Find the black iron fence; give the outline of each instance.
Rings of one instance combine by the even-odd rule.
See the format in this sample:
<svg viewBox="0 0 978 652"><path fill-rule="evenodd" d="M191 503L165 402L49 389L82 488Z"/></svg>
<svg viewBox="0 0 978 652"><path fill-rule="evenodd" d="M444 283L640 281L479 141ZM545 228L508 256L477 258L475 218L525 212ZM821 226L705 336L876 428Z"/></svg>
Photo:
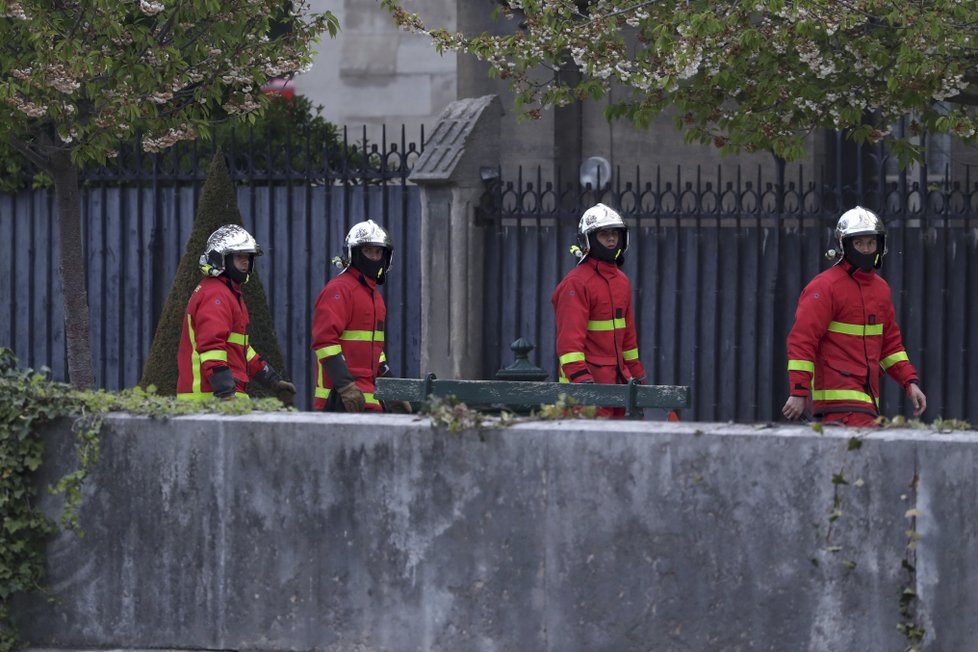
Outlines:
<svg viewBox="0 0 978 652"><path fill-rule="evenodd" d="M353 223L371 217L391 232L396 248L393 273L384 291L391 308L386 332L394 374L416 378L420 372L420 308L412 282L420 272L420 204L418 188L406 181L421 148L408 141L403 127L397 139L370 143L365 136L355 143L347 134L341 141L312 143L300 136L282 146L257 146L254 137L230 143L225 150L244 223L266 250L257 270L264 284L288 372L297 382L300 406L310 407L314 368L309 343L313 304L324 283L338 271L328 261L341 251L344 236ZM135 148L122 150L113 165L84 172L82 192L82 218L96 381L99 388L116 389L133 386L139 381L157 323L196 215L197 200L214 150L191 142L157 155L147 155ZM55 379L66 379L65 339L52 190L44 188L0 195L0 255L5 273L0 276L0 304L10 308L0 312L0 345L13 349L23 365L49 367Z"/></svg>
<svg viewBox="0 0 978 652"><path fill-rule="evenodd" d="M924 168L898 170L887 177L891 162L879 155L875 175L869 165L858 167L865 175L845 180L810 178L804 168L780 165L772 178L739 170L729 179L720 168L710 175L698 168L690 179L680 171L654 170L647 181L637 171L631 181L615 175L616 183L601 191L581 191L579 184L522 177L497 184L484 198L478 215L489 228L486 260L484 369L488 375L507 362L508 344L522 335L536 344L534 362L556 376L553 309L549 298L555 286L577 260L568 253L582 211L599 200L620 209L631 227L631 244L623 267L632 279L642 358L656 383L690 386L692 407L683 418L708 421L780 421L780 408L786 397L786 340L800 291L813 276L830 265L824 255L840 212L859 203L879 211L889 228L888 249L881 274L890 284L909 355L918 368L930 406L925 417L965 418L978 423L978 328L978 191L968 167L954 178L949 167L936 179ZM884 414L909 414L902 391L891 381L883 381ZM861 160L874 162L864 151Z"/></svg>
<svg viewBox="0 0 978 652"><path fill-rule="evenodd" d="M568 253L581 211L598 200L622 209L633 230L625 267L633 282L642 356L656 384L689 385L692 403L684 419L754 421L778 420L785 395L785 341L799 293L810 278L829 264L823 255L839 212L859 203L880 212L891 231L882 274L891 285L909 355L920 371L930 404L927 417L965 418L978 423L978 354L978 213L978 178L968 166L897 169L881 148L860 148L843 156L840 145L831 172L814 175L801 166L779 166L772 175L754 171L635 171L628 180L618 170L612 186L597 192L563 180L519 177L496 184L484 197L475 219L486 226L484 377L511 363L510 343L521 335L536 344L533 360L556 377L551 291L576 260ZM299 381L300 405L308 407L313 365L308 341L313 303L325 280L337 271L328 266L350 224L370 216L389 228L396 242L395 268L385 293L390 310L387 338L396 376L420 377L420 297L414 288L420 276L420 192L406 180L421 148L410 143L402 129L398 138L372 143L345 135L340 143L314 143L304 136L273 148L246 137L225 147L244 221L268 251L260 267L289 372ZM125 149L111 166L85 173L82 200L95 367L98 385L112 390L137 383L155 326L189 233L212 149L190 143L156 156ZM40 189L0 195L0 305L0 345L11 347L25 365L50 367L57 379L67 374L52 192ZM907 413L906 402L893 382L885 381L883 395L885 414Z"/></svg>

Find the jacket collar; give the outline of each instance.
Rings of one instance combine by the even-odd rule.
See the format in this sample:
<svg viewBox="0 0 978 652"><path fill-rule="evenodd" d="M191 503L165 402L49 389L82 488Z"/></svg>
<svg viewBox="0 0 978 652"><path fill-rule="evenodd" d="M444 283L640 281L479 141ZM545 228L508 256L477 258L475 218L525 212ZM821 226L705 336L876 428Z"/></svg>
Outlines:
<svg viewBox="0 0 978 652"><path fill-rule="evenodd" d="M620 270L617 264L613 262L608 262L595 259L589 257L584 263L590 266L603 276L608 277L615 274Z"/></svg>
<svg viewBox="0 0 978 652"><path fill-rule="evenodd" d="M875 268L867 272L854 265L848 260L845 259L839 264L847 274L858 281L863 282L870 282L876 274Z"/></svg>

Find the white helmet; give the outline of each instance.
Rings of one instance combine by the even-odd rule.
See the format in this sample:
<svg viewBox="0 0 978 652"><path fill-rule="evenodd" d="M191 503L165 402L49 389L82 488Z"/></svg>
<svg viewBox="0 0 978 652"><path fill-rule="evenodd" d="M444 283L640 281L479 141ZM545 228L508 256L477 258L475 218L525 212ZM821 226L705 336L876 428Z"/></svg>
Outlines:
<svg viewBox="0 0 978 652"><path fill-rule="evenodd" d="M345 239L346 265L351 265L368 276L376 279L378 284L382 284L386 278L390 268L393 256L393 243L388 233L371 219L352 225ZM371 245L383 248L385 251L381 261L371 261L361 254L360 247Z"/></svg>
<svg viewBox="0 0 978 652"><path fill-rule="evenodd" d="M618 249L614 252L610 252L611 259L607 262L616 262L620 265L622 261L622 254L627 250L629 241L628 234L628 229L619 213L602 203L598 203L584 212L579 223L577 236L582 260L588 255L605 249L596 241L592 241L592 234L605 229L619 229L621 236ZM603 259L601 255L596 257Z"/></svg>
<svg viewBox="0 0 978 652"><path fill-rule="evenodd" d="M262 249L255 239L240 225L228 224L220 227L209 236L204 251L199 260L199 267L204 274L210 276L219 276L225 272L235 281L241 283L246 282L249 276L254 271L254 257L262 254ZM240 273L227 257L235 254L250 254L249 265L246 273Z"/></svg>
<svg viewBox="0 0 978 652"><path fill-rule="evenodd" d="M845 255L849 253L846 245L846 241L857 236L868 235L876 236L878 244L878 255L874 255L873 267L879 268L883 257L887 253L886 240L886 229L881 219L873 212L860 206L856 206L842 214L838 221L834 234L839 246L839 255Z"/></svg>

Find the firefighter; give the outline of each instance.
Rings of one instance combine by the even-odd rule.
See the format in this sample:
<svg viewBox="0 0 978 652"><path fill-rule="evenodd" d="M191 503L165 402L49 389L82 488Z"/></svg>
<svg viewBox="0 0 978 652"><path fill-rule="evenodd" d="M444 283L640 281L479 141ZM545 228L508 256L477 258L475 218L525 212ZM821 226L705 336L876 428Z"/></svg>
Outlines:
<svg viewBox="0 0 978 652"><path fill-rule="evenodd" d="M628 230L621 216L608 206L599 203L584 212L580 220L577 234L578 244L570 249L580 260L557 286L552 296L557 328L556 343L560 382L612 384L625 384L633 378L644 384L646 380L646 372L639 358L636 331L632 308L632 293L630 281L620 267L623 263L623 256L628 247ZM601 407L597 411L598 416L621 418L625 413L624 408Z"/></svg>
<svg viewBox="0 0 978 652"><path fill-rule="evenodd" d="M371 219L352 226L345 239L344 256L334 260L344 270L326 284L316 301L312 327L312 346L317 358L314 409L336 412L384 411L385 407L374 395L376 378L391 374L384 351L386 307L378 286L384 284L390 270L393 254L393 243L387 232ZM388 411L406 413L411 411L410 404L403 401L389 401L386 406Z"/></svg>
<svg viewBox="0 0 978 652"><path fill-rule="evenodd" d="M834 266L816 276L804 289L798 302L794 325L787 339L789 396L781 411L789 419L799 419L809 407L814 417L824 423L857 427L874 427L879 415L879 377L882 369L904 388L913 405L915 418L926 410L926 397L920 388L918 375L904 348L888 284L876 273L886 252L886 229L879 217L867 209L857 206L841 215L835 230L839 251L830 250L827 255L840 258Z"/></svg>
<svg viewBox="0 0 978 652"><path fill-rule="evenodd" d="M296 388L264 361L250 345L248 332L249 316L240 288L254 271L254 259L263 252L255 240L241 225L229 224L220 227L210 235L199 261L200 269L205 276L196 287L187 305L178 353L178 368L177 395L179 399L203 400L213 397L228 400L245 391L251 377L274 392L283 403L292 405Z"/></svg>

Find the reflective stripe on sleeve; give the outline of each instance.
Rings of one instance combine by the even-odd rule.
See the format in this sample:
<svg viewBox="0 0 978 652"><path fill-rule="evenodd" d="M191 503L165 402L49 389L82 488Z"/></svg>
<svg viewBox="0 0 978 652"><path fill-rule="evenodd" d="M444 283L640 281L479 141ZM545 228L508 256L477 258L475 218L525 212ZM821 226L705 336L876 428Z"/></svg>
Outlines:
<svg viewBox="0 0 978 652"><path fill-rule="evenodd" d="M883 358L880 362L881 367L885 371L898 362L903 361L909 361L908 354L904 351L900 351Z"/></svg>
<svg viewBox="0 0 978 652"><path fill-rule="evenodd" d="M249 362L255 357L257 356L257 352L250 346L248 346L246 356L246 360Z"/></svg>
<svg viewBox="0 0 978 652"><path fill-rule="evenodd" d="M198 357L201 363L202 362L217 360L227 362L228 360L227 352L223 350L212 350L200 353Z"/></svg>
<svg viewBox="0 0 978 652"><path fill-rule="evenodd" d="M233 332L229 334L227 341L230 343L244 346L247 345L247 335L240 333Z"/></svg>
<svg viewBox="0 0 978 652"><path fill-rule="evenodd" d="M571 352L560 356L559 360L559 364L562 365L572 362L583 361L585 360L585 356L583 352Z"/></svg>
<svg viewBox="0 0 978 652"><path fill-rule="evenodd" d="M814 373L815 368L813 362L806 360L788 360L787 369L790 371L800 371Z"/></svg>
<svg viewBox="0 0 978 652"><path fill-rule="evenodd" d="M623 359L627 361L630 360L635 360L639 358L639 353L637 348L624 351L622 355Z"/></svg>
<svg viewBox="0 0 978 652"><path fill-rule="evenodd" d="M316 350L316 354L317 360L321 360L325 358L334 356L339 354L343 351L341 345L330 345Z"/></svg>

